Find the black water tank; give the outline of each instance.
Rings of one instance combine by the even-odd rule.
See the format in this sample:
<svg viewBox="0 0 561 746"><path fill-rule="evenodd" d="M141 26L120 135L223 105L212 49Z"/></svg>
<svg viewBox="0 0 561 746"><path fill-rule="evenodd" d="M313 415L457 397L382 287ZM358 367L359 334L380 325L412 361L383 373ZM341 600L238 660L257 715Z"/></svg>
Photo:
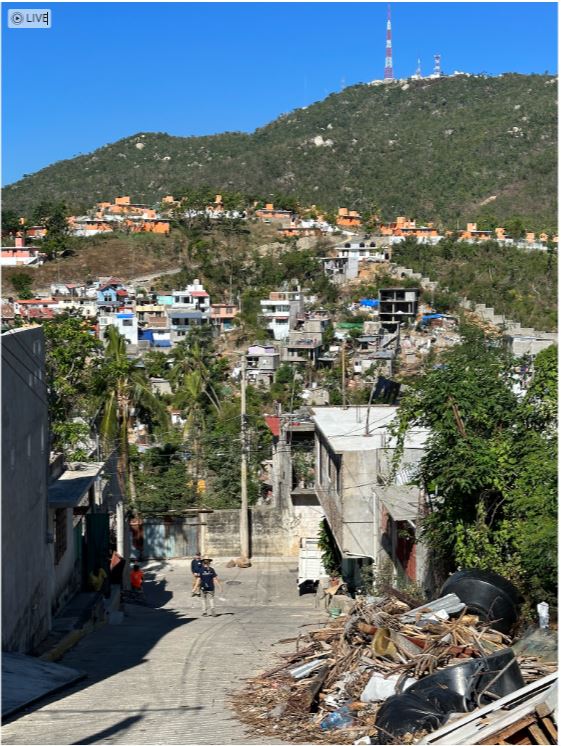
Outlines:
<svg viewBox="0 0 561 746"><path fill-rule="evenodd" d="M494 572L475 569L473 570L461 570L452 575L443 585L441 591L441 597L454 592L466 605L468 613L477 614L483 621L490 622L493 628L505 634L509 634L518 620L521 598L516 588L506 579Z"/></svg>

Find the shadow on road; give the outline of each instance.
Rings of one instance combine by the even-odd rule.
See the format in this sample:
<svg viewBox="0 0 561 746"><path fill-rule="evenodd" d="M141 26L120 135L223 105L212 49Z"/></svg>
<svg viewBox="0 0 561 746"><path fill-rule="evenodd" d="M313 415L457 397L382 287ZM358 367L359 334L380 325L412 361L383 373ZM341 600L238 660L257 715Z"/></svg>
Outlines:
<svg viewBox="0 0 561 746"><path fill-rule="evenodd" d="M62 700L73 693L84 690L94 684L114 676L122 671L141 666L148 661L148 655L151 649L168 634L179 627L196 620L196 617L185 616L182 612L161 607L174 595L166 589L166 580L157 581L147 580L145 590L148 604L124 604L124 620L119 624L104 624L82 639L57 662L65 666L85 672L86 678L64 690L40 700L35 704L18 712L2 721L3 725L30 713L37 712L50 703ZM127 718L121 722L127 724L132 725L133 719Z"/></svg>

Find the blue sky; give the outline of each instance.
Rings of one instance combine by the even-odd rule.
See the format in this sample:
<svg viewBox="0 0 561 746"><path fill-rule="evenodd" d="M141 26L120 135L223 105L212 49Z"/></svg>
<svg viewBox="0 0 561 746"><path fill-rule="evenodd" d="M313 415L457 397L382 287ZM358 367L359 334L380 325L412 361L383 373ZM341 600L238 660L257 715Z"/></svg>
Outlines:
<svg viewBox="0 0 561 746"><path fill-rule="evenodd" d="M383 78L386 3L2 3L3 184L10 183L55 161L71 157L140 131L156 131L187 136L234 130L250 131L293 109L321 99L344 86ZM555 3L429 3L396 2L392 4L394 76L407 77L415 71L417 57L421 58L423 75L432 71L434 53L441 53L443 72L530 73L557 72L557 8ZM11 8L52 8L52 29L7 29L6 16Z"/></svg>

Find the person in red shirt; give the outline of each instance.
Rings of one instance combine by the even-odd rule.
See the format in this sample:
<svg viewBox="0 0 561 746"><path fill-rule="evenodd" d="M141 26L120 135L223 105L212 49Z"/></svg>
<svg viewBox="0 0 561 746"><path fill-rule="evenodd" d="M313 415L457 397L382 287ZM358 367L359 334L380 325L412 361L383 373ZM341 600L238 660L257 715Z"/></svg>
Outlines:
<svg viewBox="0 0 561 746"><path fill-rule="evenodd" d="M142 593L142 590L144 574L137 563L135 563L131 572L130 573L130 580L132 591L138 593Z"/></svg>

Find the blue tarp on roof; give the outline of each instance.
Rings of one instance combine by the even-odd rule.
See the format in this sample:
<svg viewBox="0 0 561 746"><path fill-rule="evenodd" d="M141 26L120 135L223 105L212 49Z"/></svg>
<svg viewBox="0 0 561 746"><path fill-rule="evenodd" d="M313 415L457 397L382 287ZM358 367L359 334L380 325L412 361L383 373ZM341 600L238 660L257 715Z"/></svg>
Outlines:
<svg viewBox="0 0 561 746"><path fill-rule="evenodd" d="M366 299L366 298L360 300L360 305L370 307L377 307L379 304L379 300L371 299Z"/></svg>

